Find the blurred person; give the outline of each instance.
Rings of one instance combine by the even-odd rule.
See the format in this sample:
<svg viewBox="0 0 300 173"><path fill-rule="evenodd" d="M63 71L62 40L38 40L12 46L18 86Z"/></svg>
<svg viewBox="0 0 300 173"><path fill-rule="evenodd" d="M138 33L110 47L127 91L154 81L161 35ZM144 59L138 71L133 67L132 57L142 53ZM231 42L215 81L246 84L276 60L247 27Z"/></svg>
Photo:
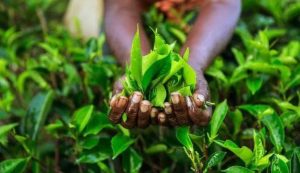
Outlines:
<svg viewBox="0 0 300 173"><path fill-rule="evenodd" d="M200 126L207 125L211 117L211 108L203 109L203 105L209 98L209 90L207 82L204 76L204 71L214 59L225 47L232 35L240 14L241 8L241 4L240 0L160 0L124 0L120 1L112 0L105 0L105 15L104 24L107 41L114 54L123 67L129 62L132 39L136 31L136 27L138 23L142 23L141 18L142 13L153 3L168 16L172 18L172 13L167 12L176 7L180 9L184 6L188 8L193 7L200 7L200 12L191 29L188 34L187 39L182 48L181 53L188 47L190 50L189 64L197 71L197 87L192 97L184 97L175 92L171 94L171 102L165 104L164 110L160 111L151 107L151 103L143 98L142 93L136 92L128 98L127 97L118 95L122 90L121 80L115 84L114 95L110 103L111 109L109 117L113 123L121 123L125 128L146 127L151 123L151 117L156 119L159 124L170 125L170 124L178 126L193 124ZM140 32L142 52L145 56L150 50L150 45L144 29L140 27ZM122 115L125 111L127 118L126 122L122 121ZM166 114L171 114L172 122L166 118Z"/></svg>
<svg viewBox="0 0 300 173"><path fill-rule="evenodd" d="M240 0L119 0L106 0L104 3L104 32L106 33L107 43L120 64L125 68L130 59L131 45L132 39L136 31L137 24L140 24L140 33L142 50L142 54L147 54L150 50L150 43L145 31L142 27L142 15L149 6L154 5L171 20L178 20L172 10L177 9L181 13L189 9L199 8L200 12L188 34L187 39L182 48L181 53L188 47L190 50L189 64L197 71L197 87L192 97L184 97L177 93L171 93L171 102L165 104L164 110L159 110L151 107L151 103L147 100L143 100L143 96L141 92L136 92L128 98L119 94L123 89L121 84L122 78L114 84L114 95L110 102L111 110L108 118L114 123L121 123L125 128L146 127L151 123L151 117L155 119L154 123L166 125L174 124L179 126L193 124L201 126L207 125L211 117L211 108L203 109L203 104L210 99L208 85L204 75L205 70L213 60L225 47L232 35L240 14L241 8L241 4ZM74 20L76 19L80 25L81 33L85 38L98 35L100 28L102 9L102 0L87 0L83 1L77 0L71 0L65 19L67 26L72 32L76 34L76 21L74 26ZM122 114L126 112L127 118L126 122L122 122ZM166 114L171 114L175 123L166 118Z"/></svg>

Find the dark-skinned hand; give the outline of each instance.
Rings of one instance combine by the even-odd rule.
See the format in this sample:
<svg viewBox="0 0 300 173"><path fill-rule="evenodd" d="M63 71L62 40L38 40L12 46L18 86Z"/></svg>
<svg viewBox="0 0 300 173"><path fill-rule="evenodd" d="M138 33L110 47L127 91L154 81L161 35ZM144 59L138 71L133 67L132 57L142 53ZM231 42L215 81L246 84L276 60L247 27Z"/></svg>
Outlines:
<svg viewBox="0 0 300 173"><path fill-rule="evenodd" d="M211 107L206 108L204 107L205 101L209 100L209 92L207 82L203 75L202 71L196 76L198 77L195 91L192 96L183 96L176 92L171 93L171 98L170 102L166 102L163 109L159 110L158 108L152 107L151 103L147 100L143 100L143 96L141 92L136 91L132 95L128 97L122 96L120 94L123 89L122 83L123 77L115 83L114 88L114 95L111 100L110 103L111 110L109 114L109 118L112 123L116 124L120 123L124 127L129 129L137 127L140 128L146 128L151 124L155 124L167 126L178 126L191 125L204 126L208 124L210 120L211 116ZM123 113L126 113L127 117L126 121L123 121L122 118Z"/></svg>

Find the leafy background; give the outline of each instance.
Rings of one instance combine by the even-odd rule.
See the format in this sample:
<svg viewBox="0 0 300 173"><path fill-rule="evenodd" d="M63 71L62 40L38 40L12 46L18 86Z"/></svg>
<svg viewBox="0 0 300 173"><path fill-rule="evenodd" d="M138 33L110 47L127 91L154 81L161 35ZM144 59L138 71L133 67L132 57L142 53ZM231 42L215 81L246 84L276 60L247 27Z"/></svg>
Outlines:
<svg viewBox="0 0 300 173"><path fill-rule="evenodd" d="M264 0L258 1L244 0L242 15L231 42L223 53L217 58L206 72L212 95L212 101L217 103L210 126L204 128L194 127L169 128L153 126L145 130L129 130L110 124L107 118L107 102L111 94L112 83L122 72L113 57L102 51L105 40L103 35L85 42L79 38L71 37L61 24L61 18L67 2L55 0L27 0L11 1L5 0L0 2L0 154L0 172L152 172L231 172L247 173L253 172L296 173L300 172L300 67L299 63L300 59L300 2L291 0ZM157 10L153 8L144 15L145 24L154 28L169 42L177 40L179 46L186 38L185 28L197 13L192 12L184 16L181 25L170 24Z"/></svg>

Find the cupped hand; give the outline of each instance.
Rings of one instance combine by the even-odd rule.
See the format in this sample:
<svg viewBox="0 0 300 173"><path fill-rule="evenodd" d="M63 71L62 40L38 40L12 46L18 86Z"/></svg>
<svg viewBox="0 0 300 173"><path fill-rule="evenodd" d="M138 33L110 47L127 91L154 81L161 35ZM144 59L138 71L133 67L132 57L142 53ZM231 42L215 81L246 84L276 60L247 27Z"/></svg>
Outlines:
<svg viewBox="0 0 300 173"><path fill-rule="evenodd" d="M204 102L209 100L209 91L207 83L203 73L199 73L197 77L197 83L194 94L191 96L183 96L177 92L171 93L171 98L170 102L166 102L163 109L161 110L152 106L148 100L143 100L143 94L137 91L133 93L130 97L120 95L123 89L122 81L126 77L123 77L115 83L114 88L114 95L111 100L110 103L111 110L109 114L109 118L112 123L116 124L120 123L123 127L128 128L135 128L133 127L146 128L151 124L155 124L173 126L196 125L200 126L204 126L208 124L210 120L212 112L211 107L206 107ZM127 118L124 122L122 118L123 113L126 113Z"/></svg>
<svg viewBox="0 0 300 173"><path fill-rule="evenodd" d="M197 82L194 94L191 96L183 96L177 92L171 93L171 102L169 103L165 103L164 112L166 115L168 120L168 124L172 126L177 126L190 125L194 124L200 126L204 126L208 124L211 118L211 116L212 112L211 107L206 107L204 102L209 100L209 91L207 82L202 72L197 74Z"/></svg>
<svg viewBox="0 0 300 173"><path fill-rule="evenodd" d="M129 98L125 96L120 95L123 89L122 82L125 78L124 76L118 80L114 85L114 89L113 94L114 94L110 102L110 105L111 109L109 114L109 118L112 123L116 124L121 123L122 126L126 128L135 128L133 127L145 128L149 125L151 121L150 120L152 111L152 107L150 102L147 100L143 100L143 96L141 92L134 92ZM122 118L123 113L126 113L127 117L127 118L124 122Z"/></svg>

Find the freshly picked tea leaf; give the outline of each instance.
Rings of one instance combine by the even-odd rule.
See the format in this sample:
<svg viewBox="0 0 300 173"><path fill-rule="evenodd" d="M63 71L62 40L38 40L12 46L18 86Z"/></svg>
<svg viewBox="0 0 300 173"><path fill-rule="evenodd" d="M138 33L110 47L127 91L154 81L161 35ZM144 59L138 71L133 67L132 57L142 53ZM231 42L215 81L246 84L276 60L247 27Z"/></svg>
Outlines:
<svg viewBox="0 0 300 173"><path fill-rule="evenodd" d="M189 56L189 49L186 50L183 57L181 55L174 51L175 43L171 44L167 44L163 38L154 30L155 38L154 45L153 49L147 55L141 56L141 49L139 32L137 32L134 37L132 45L131 56L131 60L126 70L126 78L123 83L124 89L123 94L129 96L135 91L139 91L143 93L145 99L150 100L153 106L159 107L163 107L164 102L169 101L171 92L178 92L185 96L190 96L195 88L196 82L196 73L194 69L187 63Z"/></svg>

